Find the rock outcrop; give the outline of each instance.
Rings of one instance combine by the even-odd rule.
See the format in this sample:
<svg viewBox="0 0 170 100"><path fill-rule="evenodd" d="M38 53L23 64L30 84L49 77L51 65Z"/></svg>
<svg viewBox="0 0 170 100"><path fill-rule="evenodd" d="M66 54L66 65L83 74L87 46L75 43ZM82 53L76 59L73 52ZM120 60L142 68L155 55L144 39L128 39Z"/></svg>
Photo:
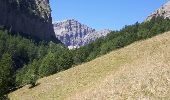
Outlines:
<svg viewBox="0 0 170 100"><path fill-rule="evenodd" d="M85 25L73 19L69 20L67 20L60 22L53 23L54 25L54 30L57 38L64 44L70 48L68 49L79 48L81 46L83 46L92 42L101 37L103 37L107 35L107 34L111 32L111 30L107 30L97 31L96 30Z"/></svg>
<svg viewBox="0 0 170 100"><path fill-rule="evenodd" d="M146 21L150 20L154 17L158 17L159 16L165 18L170 18L170 1L167 2L167 3L163 5L153 13L147 17Z"/></svg>
<svg viewBox="0 0 170 100"><path fill-rule="evenodd" d="M55 35L52 23L51 10L49 4L49 0L0 0L0 26L4 26L10 29L12 32L17 33L21 33L21 35L28 36L28 37L35 38L39 40L44 40L49 41L53 40L54 41L58 41L55 36Z"/></svg>

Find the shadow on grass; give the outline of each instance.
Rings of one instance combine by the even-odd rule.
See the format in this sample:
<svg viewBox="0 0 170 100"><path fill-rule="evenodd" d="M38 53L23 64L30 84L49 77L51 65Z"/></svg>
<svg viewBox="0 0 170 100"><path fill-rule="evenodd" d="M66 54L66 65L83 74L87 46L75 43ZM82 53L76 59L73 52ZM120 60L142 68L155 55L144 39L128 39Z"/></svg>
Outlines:
<svg viewBox="0 0 170 100"><path fill-rule="evenodd" d="M36 83L38 84L32 85L28 88L31 89L35 87L40 85L40 83Z"/></svg>

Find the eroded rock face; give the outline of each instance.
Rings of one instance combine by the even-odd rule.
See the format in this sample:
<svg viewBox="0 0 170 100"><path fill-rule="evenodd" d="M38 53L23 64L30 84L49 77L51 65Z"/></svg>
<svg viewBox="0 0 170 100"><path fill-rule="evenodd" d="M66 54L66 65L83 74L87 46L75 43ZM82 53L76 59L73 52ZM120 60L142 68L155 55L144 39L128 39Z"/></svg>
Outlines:
<svg viewBox="0 0 170 100"><path fill-rule="evenodd" d="M168 1L168 2L155 11L155 12L148 16L148 19L147 17L146 21L150 20L154 17L156 17L160 16L166 18L170 18L170 1Z"/></svg>
<svg viewBox="0 0 170 100"><path fill-rule="evenodd" d="M51 10L49 4L49 0L0 0L0 26L4 26L16 33L21 33L21 34L26 36L30 36L37 39L51 41L49 40L57 41L53 28L51 14Z"/></svg>
<svg viewBox="0 0 170 100"><path fill-rule="evenodd" d="M91 42L92 42L101 37L103 37L107 35L107 34L111 32L111 30L107 30L97 31L96 30L85 25L73 19L69 20L67 20L60 22L53 23L54 25L54 30L57 38L63 43L67 46L70 48L68 49L79 48L81 46L83 46L90 43Z"/></svg>

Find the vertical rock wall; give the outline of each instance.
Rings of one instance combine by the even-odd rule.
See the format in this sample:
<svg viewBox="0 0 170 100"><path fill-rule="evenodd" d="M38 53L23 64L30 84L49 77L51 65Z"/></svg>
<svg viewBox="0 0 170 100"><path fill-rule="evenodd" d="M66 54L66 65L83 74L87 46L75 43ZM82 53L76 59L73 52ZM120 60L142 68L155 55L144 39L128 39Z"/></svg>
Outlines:
<svg viewBox="0 0 170 100"><path fill-rule="evenodd" d="M51 10L49 4L49 0L0 0L0 26L4 26L8 28L10 28L10 30L16 33L20 33L25 36L30 36L37 39L49 41L59 41L55 38L55 34L53 28L51 14Z"/></svg>

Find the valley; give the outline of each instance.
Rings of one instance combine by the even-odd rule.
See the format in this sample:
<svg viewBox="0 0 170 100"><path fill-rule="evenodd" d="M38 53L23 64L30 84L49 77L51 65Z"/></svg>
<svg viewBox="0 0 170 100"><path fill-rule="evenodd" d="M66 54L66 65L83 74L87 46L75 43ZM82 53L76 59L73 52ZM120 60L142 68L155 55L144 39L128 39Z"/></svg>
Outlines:
<svg viewBox="0 0 170 100"><path fill-rule="evenodd" d="M127 1L114 1L105 2L101 0L101 2L97 1L96 2L87 0L86 2L71 1L62 1L38 0L1 0L0 3L0 83L0 100L169 100L170 96L170 14L170 1L160 6L164 2L158 1L153 4L153 3L149 1L145 2L139 0L141 9L136 8L134 8L139 2L133 2L135 6L130 4L126 4ZM123 25L126 21L127 22L125 26L120 29L115 30L107 28L109 24L119 26ZM142 21L136 18L140 11L141 16L146 16ZM57 7L54 3L62 3L57 6L64 8L58 12L56 11ZM66 20L54 22L56 18L60 19L65 18ZM114 5L118 5L116 3L122 3L121 9ZM89 23L89 26L81 23L82 22ZM140 9L146 10L146 12L141 12ZM153 8L159 6L154 12ZM58 17L55 16L51 13L56 13ZM132 25L127 23L135 22ZM153 13L148 14L148 12L153 11ZM95 28L88 27L92 25ZM152 6L148 4L152 3ZM139 11L134 13L133 11ZM89 20L88 18L93 18Z"/></svg>

